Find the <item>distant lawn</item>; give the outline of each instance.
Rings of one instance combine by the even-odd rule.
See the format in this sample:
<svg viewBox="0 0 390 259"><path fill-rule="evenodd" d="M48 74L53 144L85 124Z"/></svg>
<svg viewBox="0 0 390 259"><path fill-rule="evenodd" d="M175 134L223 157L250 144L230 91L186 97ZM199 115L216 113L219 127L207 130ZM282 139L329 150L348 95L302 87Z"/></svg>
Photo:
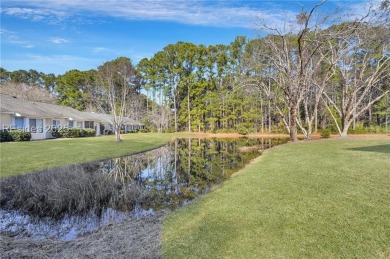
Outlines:
<svg viewBox="0 0 390 259"><path fill-rule="evenodd" d="M114 136L106 136L85 138L67 139L60 139L37 141L0 143L0 159L1 167L0 176L4 177L62 165L78 163L120 156L155 148L166 143L170 140L174 138L175 134L139 133L134 134L125 134L121 137L125 140L121 142L114 142Z"/></svg>
<svg viewBox="0 0 390 259"><path fill-rule="evenodd" d="M316 141L278 146L268 151L237 175L212 192L186 207L169 215L164 221L163 236L163 254L165 258L390 258L390 138L381 139L356 139Z"/></svg>

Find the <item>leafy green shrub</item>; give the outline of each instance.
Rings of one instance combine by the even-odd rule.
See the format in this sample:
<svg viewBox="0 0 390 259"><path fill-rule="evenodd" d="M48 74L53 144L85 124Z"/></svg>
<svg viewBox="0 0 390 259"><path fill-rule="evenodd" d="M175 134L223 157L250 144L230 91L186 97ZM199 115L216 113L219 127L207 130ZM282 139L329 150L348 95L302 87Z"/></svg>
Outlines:
<svg viewBox="0 0 390 259"><path fill-rule="evenodd" d="M139 129L139 132L142 133L147 133L150 131L147 129ZM170 131L169 133L171 133Z"/></svg>
<svg viewBox="0 0 390 259"><path fill-rule="evenodd" d="M92 137L96 136L96 130L92 129L84 129L85 138L86 137Z"/></svg>
<svg viewBox="0 0 390 259"><path fill-rule="evenodd" d="M53 129L51 133L54 138L59 138L63 137L59 129L55 129L54 131Z"/></svg>
<svg viewBox="0 0 390 259"><path fill-rule="evenodd" d="M9 142L14 141L11 135L10 135L8 130L0 130L0 142Z"/></svg>
<svg viewBox="0 0 390 259"><path fill-rule="evenodd" d="M246 127L242 126L238 128L238 132L240 135L244 135L248 134L248 129Z"/></svg>
<svg viewBox="0 0 390 259"><path fill-rule="evenodd" d="M14 141L30 141L31 139L31 134L30 132L26 132L19 130L11 130L10 129L9 134L13 140Z"/></svg>
<svg viewBox="0 0 390 259"><path fill-rule="evenodd" d="M96 131L93 129L89 129L71 128L64 128L58 131L54 131L53 130L52 135L56 137L71 138L88 137L92 137L96 135Z"/></svg>
<svg viewBox="0 0 390 259"><path fill-rule="evenodd" d="M385 127L377 126L378 125L364 126L363 124L359 123L357 123L355 128L354 130L351 126L348 130L348 133L351 134L377 134L386 133L384 134L390 133L390 129L385 130L387 129Z"/></svg>
<svg viewBox="0 0 390 259"><path fill-rule="evenodd" d="M135 130L132 130L128 131L128 133L137 133L139 131Z"/></svg>
<svg viewBox="0 0 390 259"><path fill-rule="evenodd" d="M320 134L322 138L330 138L331 131L328 129L324 129L320 131Z"/></svg>

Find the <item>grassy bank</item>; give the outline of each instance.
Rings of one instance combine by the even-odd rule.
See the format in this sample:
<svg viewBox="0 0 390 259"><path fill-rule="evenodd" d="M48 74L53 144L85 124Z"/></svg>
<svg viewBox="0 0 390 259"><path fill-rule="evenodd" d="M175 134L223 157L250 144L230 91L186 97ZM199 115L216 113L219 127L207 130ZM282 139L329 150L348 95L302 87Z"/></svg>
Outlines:
<svg viewBox="0 0 390 259"><path fill-rule="evenodd" d="M106 136L86 138L68 139L59 139L39 141L1 143L0 146L1 177L9 176L57 166L84 162L115 157L138 152L154 148L159 146L174 138L175 134L140 133L136 134L129 134L121 135L124 141L120 142L115 142L113 136Z"/></svg>
<svg viewBox="0 0 390 259"><path fill-rule="evenodd" d="M390 138L382 139L361 139L331 140L282 145L268 151L254 163L210 194L198 200L194 203L170 215L164 220L163 241L163 253L166 258L390 258Z"/></svg>

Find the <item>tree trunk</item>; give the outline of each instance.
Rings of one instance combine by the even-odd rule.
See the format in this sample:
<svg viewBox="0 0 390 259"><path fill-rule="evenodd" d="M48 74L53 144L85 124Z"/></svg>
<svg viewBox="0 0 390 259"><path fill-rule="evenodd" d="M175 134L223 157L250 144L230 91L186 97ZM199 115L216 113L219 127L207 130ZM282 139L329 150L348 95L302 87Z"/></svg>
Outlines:
<svg viewBox="0 0 390 259"><path fill-rule="evenodd" d="M350 127L352 121L347 122L349 121L345 119L343 121L341 135L340 133L340 137L344 137L343 138L347 137L349 127Z"/></svg>
<svg viewBox="0 0 390 259"><path fill-rule="evenodd" d="M297 117L297 106L296 104L292 104L290 107L290 113L289 111L290 117L289 127L290 129L290 137L291 141L295 141L294 142L298 140L297 135L297 121L296 123Z"/></svg>
<svg viewBox="0 0 390 259"><path fill-rule="evenodd" d="M115 141L121 141L120 132L120 128L118 129L119 128L115 128Z"/></svg>
<svg viewBox="0 0 390 259"><path fill-rule="evenodd" d="M271 110L271 102L272 101L268 100L268 132L271 133L272 129L272 125Z"/></svg>
<svg viewBox="0 0 390 259"><path fill-rule="evenodd" d="M191 121L190 106L190 96L189 91L187 97L188 107L187 105L188 111L188 131L191 132Z"/></svg>
<svg viewBox="0 0 390 259"><path fill-rule="evenodd" d="M176 98L174 95L174 104L173 102L174 106L174 118L175 128L175 132L178 132L178 128L177 117L177 111L176 102Z"/></svg>

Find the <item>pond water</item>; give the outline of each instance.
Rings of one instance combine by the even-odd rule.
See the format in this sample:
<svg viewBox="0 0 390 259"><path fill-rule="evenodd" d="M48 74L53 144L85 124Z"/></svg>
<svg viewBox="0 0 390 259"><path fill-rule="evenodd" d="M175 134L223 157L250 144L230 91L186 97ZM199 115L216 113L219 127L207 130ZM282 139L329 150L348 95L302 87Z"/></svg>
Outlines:
<svg viewBox="0 0 390 259"><path fill-rule="evenodd" d="M0 232L17 237L30 237L36 239L54 238L64 240L71 240L80 235L88 233L108 224L119 222L129 218L152 215L160 211L172 210L185 205L199 195L209 192L212 187L227 179L251 160L260 155L262 151L275 145L286 143L288 139L259 139L249 138L227 139L178 139L159 148L147 152L108 160L57 168L4 179L0 181Z"/></svg>

